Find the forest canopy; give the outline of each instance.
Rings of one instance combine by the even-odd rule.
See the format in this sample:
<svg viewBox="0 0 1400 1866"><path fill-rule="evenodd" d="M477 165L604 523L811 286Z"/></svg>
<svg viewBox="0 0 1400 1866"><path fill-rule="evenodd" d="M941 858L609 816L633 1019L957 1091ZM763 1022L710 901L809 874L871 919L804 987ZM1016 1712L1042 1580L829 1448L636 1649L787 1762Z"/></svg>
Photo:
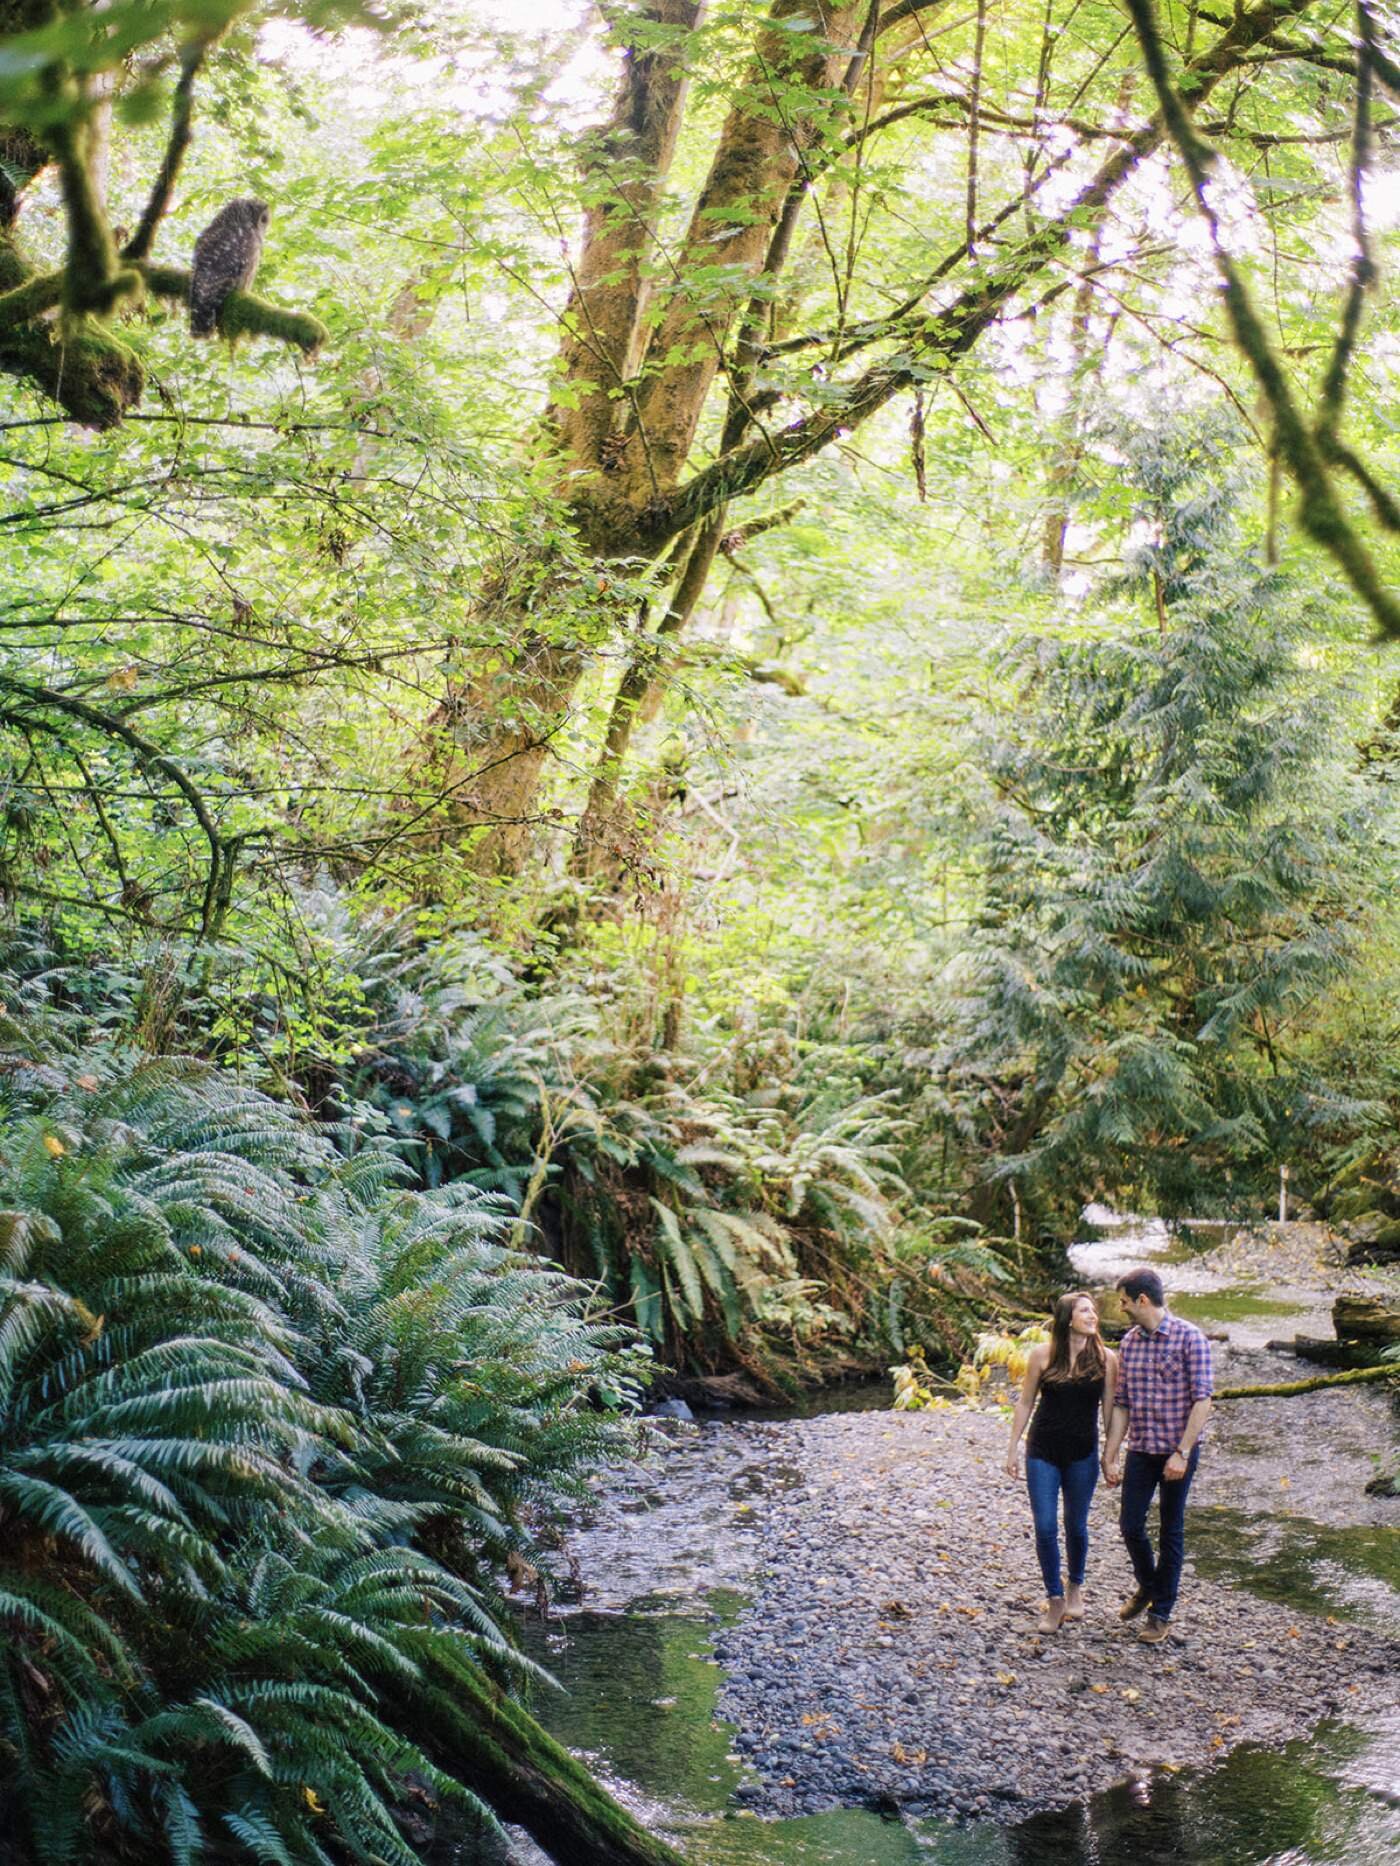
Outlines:
<svg viewBox="0 0 1400 1866"><path fill-rule="evenodd" d="M1007 858L1035 916L1061 912L1039 857L987 828L984 786L1014 787L1017 761L1105 760L1144 850L1196 770L1198 717L1156 723L1173 780L1118 766L1142 627L1190 666L1201 626L1243 683L1221 758L1273 757L1239 814L1233 861L1250 870L1278 839L1271 795L1307 804L1300 850L1254 934L1221 905L1239 956L1274 941L1271 978L1232 1014L1232 1049L1294 1085L1286 1123L1235 1107L1210 1145L1273 1167L1307 1107L1364 1126L1385 1085L1338 1097L1315 1082L1314 1018L1386 952L1390 699L1381 635L1391 632L1393 301L1381 283L1397 217L1394 34L1385 9L933 5L657 4L506 12L483 3L435 10L12 7L3 77L7 584L0 658L6 801L0 860L16 933L49 964L124 967L157 1042L206 1041L319 1104L366 1088L384 1040L383 944L479 941L463 1000L487 1008L580 992L611 1039L716 1053L862 1028L849 1084L940 1128L940 1175L1009 1216L982 1148L1047 1166L1035 1042L1021 1021L985 1046L966 981L985 964ZM1172 1022L1190 1080L1224 1013L1184 985ZM1189 945L1199 901L1178 891L1114 909ZM1078 888L1136 887L1123 843ZM1169 1095L1162 1147L1211 1127ZM473 1167L526 1194L490 1134ZM191 289L216 294L215 340L196 337ZM1053 651L1079 718L1050 719ZM1070 1168L1076 1195L1105 1167Z"/></svg>

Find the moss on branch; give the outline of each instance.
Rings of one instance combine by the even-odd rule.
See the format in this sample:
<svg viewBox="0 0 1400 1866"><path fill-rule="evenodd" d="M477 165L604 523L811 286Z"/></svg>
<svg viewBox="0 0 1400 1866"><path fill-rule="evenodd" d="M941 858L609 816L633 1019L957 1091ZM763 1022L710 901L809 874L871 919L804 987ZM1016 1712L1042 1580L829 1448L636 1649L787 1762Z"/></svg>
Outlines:
<svg viewBox="0 0 1400 1866"><path fill-rule="evenodd" d="M327 327L312 314L284 309L250 292L234 289L223 302L218 318L219 333L232 340L244 336L263 336L293 345L313 358L330 337ZM191 277L187 269L144 262L139 269L150 291L161 297L187 304Z"/></svg>
<svg viewBox="0 0 1400 1866"><path fill-rule="evenodd" d="M48 316L66 303L65 270L38 271L28 266L11 242L0 236L0 372L31 381L80 425L98 429L114 428L139 403L144 387L144 369L135 352L95 315L67 311L59 318ZM224 302L219 329L228 339L255 335L290 344L312 358L329 338L327 328L312 315L283 309L251 293L237 291ZM187 269L143 263L114 275L126 302L133 302L145 292L184 304L188 299L190 275Z"/></svg>
<svg viewBox="0 0 1400 1866"><path fill-rule="evenodd" d="M1215 1400L1230 1400L1258 1397L1292 1396L1326 1388L1388 1380L1400 1382L1400 1364L1384 1364L1377 1366L1312 1377L1299 1381L1224 1388L1215 1393Z"/></svg>
<svg viewBox="0 0 1400 1866"><path fill-rule="evenodd" d="M140 400L144 385L144 369L134 352L97 320L82 316L42 322L42 313L60 305L63 291L63 273L33 273L8 241L0 240L0 307L12 307L9 315L0 315L0 371L32 382L79 424L100 430L114 427Z"/></svg>

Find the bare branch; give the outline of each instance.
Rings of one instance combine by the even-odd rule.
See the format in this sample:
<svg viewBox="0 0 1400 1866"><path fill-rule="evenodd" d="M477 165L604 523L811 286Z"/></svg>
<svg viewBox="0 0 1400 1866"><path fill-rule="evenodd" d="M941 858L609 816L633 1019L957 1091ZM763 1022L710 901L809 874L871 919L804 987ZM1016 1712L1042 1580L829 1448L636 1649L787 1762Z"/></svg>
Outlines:
<svg viewBox="0 0 1400 1866"><path fill-rule="evenodd" d="M122 250L122 258L128 261L145 260L149 255L158 227L168 211L177 179L191 139L192 128L194 80L207 54L207 42L198 41L185 49L180 58L180 76L173 96L171 128L164 155L136 230Z"/></svg>

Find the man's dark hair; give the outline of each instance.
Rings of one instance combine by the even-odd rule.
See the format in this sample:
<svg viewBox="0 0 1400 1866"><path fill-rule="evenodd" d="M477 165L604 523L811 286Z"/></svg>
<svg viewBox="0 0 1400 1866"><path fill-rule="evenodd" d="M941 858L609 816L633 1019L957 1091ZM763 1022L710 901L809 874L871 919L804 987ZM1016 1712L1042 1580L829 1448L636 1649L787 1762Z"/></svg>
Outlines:
<svg viewBox="0 0 1400 1866"><path fill-rule="evenodd" d="M1133 1269L1117 1280L1116 1288L1131 1298L1136 1299L1146 1295L1157 1308L1165 1305L1165 1292L1161 1276L1158 1272L1145 1266Z"/></svg>

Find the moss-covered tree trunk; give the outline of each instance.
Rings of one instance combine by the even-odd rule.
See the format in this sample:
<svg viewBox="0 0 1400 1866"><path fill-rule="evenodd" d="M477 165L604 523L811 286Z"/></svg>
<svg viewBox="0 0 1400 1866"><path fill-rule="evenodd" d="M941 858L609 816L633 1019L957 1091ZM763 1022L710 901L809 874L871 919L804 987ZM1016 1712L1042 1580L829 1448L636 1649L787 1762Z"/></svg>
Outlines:
<svg viewBox="0 0 1400 1866"><path fill-rule="evenodd" d="M685 1866L684 1857L663 1840L645 1830L521 1705L456 1665L441 1682L454 1703L450 1714L431 1717L426 1727L412 1730L416 1741L489 1804L500 1819L522 1826L562 1866ZM407 1728L423 1713L419 1700L405 1700L400 1710ZM428 1634L423 1655L430 1669L438 1670L438 1655Z"/></svg>
<svg viewBox="0 0 1400 1866"><path fill-rule="evenodd" d="M902 57L937 6L910 0L879 7L776 0L754 32L749 65L720 133L685 237L650 282L636 246L650 241L686 99L677 59L697 11L678 0L649 0L640 10L673 48L628 56L611 122L585 153L588 207L582 255L561 330L560 371L567 387L550 410L539 439L580 541L600 561L636 572L732 502L835 443L896 398L956 365L1017 299L1035 288L1165 136L1161 117L1117 137L1117 145L1064 209L1012 240L1005 230L1039 183L989 217L999 239L969 241L887 317L841 330L825 348L837 361L893 339L896 348L777 429L766 424L777 394L751 385L746 358L763 354L746 312L778 297L796 219L833 147L849 147L864 134L854 100L868 59ZM511 664L454 682L439 711L438 774L454 831L476 830L472 862L482 873L516 872L528 854L543 772L591 651L562 623L557 634L539 626L546 566L515 613L491 620L518 648ZM1240 12L1185 67L1196 108L1309 0ZM707 399L721 372L745 419L725 425L717 458L686 476ZM634 158L609 185L625 128ZM636 711L629 692L614 724L624 740ZM946 294L935 310L929 300L935 285Z"/></svg>

